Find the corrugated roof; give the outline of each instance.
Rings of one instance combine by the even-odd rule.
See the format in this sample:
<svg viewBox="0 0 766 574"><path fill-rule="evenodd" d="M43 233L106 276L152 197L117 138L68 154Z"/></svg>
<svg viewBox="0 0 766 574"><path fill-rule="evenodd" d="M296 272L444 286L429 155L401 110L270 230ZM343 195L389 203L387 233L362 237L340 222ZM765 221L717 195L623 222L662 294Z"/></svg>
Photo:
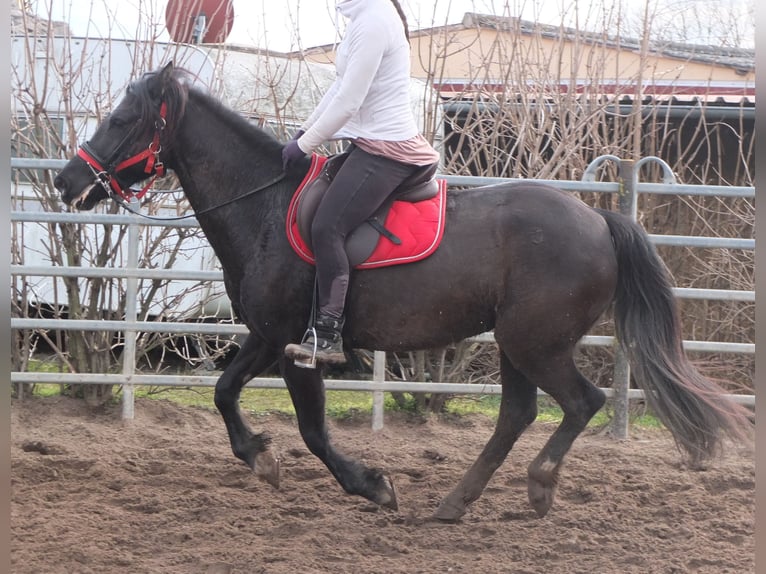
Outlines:
<svg viewBox="0 0 766 574"><path fill-rule="evenodd" d="M557 26L524 20L514 17L506 17L473 13L464 14L462 25L466 27L477 27L490 28L510 32L519 32L525 34L538 34L545 37L592 43L627 50L642 50L642 44L640 40L603 33L593 33L563 26ZM654 53L671 58L719 65L751 73L755 68L755 50L751 49L669 42L650 42L649 49ZM427 29L419 32L430 33Z"/></svg>
<svg viewBox="0 0 766 574"><path fill-rule="evenodd" d="M531 85L524 88L525 93L548 95L574 93L590 99L632 101L638 97L644 101L664 102L687 105L700 104L741 105L745 107L755 106L755 86L751 83L672 81L645 81L637 92L635 85L629 82L623 83L602 83L597 85L583 81L573 84L559 84ZM467 83L464 78L442 79L432 86L442 94L454 94L482 92L493 93L511 92L522 90L521 86L514 86L499 82L485 81L480 84Z"/></svg>

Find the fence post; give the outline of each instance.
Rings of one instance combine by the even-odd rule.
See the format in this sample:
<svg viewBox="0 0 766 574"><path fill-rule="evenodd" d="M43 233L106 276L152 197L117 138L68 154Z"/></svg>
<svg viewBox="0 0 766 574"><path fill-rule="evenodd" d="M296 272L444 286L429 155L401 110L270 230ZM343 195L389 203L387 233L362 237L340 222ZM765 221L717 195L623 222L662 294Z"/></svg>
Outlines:
<svg viewBox="0 0 766 574"><path fill-rule="evenodd" d="M372 420L372 430L377 431L382 430L384 426L384 392L379 388L381 383L385 381L385 374L386 354L382 351L374 351L373 381L378 384L378 388L373 391Z"/></svg>
<svg viewBox="0 0 766 574"><path fill-rule="evenodd" d="M138 267L139 244L140 234L139 216L132 213L140 209L137 200L131 199L131 220L128 226L128 236L127 269L130 274L126 279L126 291L125 320L128 324L137 322L138 279L135 273ZM127 378L123 386L122 409L122 420L134 420L134 386L131 376L135 374L136 364L136 345L137 333L134 327L126 327L124 334L123 361L123 375Z"/></svg>
<svg viewBox="0 0 766 574"><path fill-rule="evenodd" d="M629 430L629 403L630 367L625 353L620 346L615 334L615 364L613 376L614 403L614 417L612 424L611 432L614 437L620 439L627 439ZM637 178L634 160L620 160L619 165L618 177L620 188L618 195L619 212L629 217L635 221L637 217L637 199L636 188Z"/></svg>

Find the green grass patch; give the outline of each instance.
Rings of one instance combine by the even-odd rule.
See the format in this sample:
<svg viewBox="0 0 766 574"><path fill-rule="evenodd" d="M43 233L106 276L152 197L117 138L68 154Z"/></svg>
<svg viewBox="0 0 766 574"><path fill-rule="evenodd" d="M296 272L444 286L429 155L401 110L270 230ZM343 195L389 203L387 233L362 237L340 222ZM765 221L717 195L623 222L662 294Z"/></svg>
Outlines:
<svg viewBox="0 0 766 574"><path fill-rule="evenodd" d="M240 397L240 406L243 411L253 414L282 413L292 415L296 414L288 392L284 389L258 389L244 388ZM179 388L138 386L135 390L135 396L152 399L167 399L182 405L198 407L214 410L214 389L205 387ZM326 394L326 412L328 417L335 419L346 419L361 415L372 415L372 393L363 391L338 391L328 390ZM461 395L453 398L446 404L446 412L453 416L466 416L480 414L493 418L497 417L500 403L500 395ZM538 397L538 422L560 423L563 417L562 410L548 397ZM402 407L396 403L390 393L384 393L384 408L385 412L404 411L415 412L415 400L410 400ZM646 414L631 415L630 424L647 428L663 428L657 417ZM608 406L598 412L588 424L592 427L602 427L608 425L612 417L612 412ZM61 393L61 384L35 384L34 394L40 396L53 396Z"/></svg>
<svg viewBox="0 0 766 574"><path fill-rule="evenodd" d="M30 372L37 372L56 373L61 372L61 366L56 362L50 361L46 361L31 359L27 365L27 370Z"/></svg>
<svg viewBox="0 0 766 574"><path fill-rule="evenodd" d="M61 385L56 384L34 383L34 390L33 394L36 396L46 397L60 395L62 391Z"/></svg>

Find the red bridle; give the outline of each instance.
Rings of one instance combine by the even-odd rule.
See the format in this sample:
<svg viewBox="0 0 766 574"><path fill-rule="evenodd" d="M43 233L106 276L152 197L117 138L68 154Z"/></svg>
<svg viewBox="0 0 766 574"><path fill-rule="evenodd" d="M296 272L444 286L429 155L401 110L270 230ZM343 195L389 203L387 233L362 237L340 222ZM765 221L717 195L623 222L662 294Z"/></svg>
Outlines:
<svg viewBox="0 0 766 574"><path fill-rule="evenodd" d="M87 142L79 148L77 154L92 170L102 185L110 195L112 191L128 203L132 198L141 199L157 177L162 177L165 173L164 165L159 156L161 150L160 135L166 124L167 105L163 101L160 108L160 119L157 123L154 135L148 147L139 153L122 161L114 167L109 165L103 167L110 162L99 160ZM123 190L115 176L122 171L143 161L147 162L143 172L152 177L140 191L135 191L131 189ZM113 156L118 155L121 145L114 151Z"/></svg>

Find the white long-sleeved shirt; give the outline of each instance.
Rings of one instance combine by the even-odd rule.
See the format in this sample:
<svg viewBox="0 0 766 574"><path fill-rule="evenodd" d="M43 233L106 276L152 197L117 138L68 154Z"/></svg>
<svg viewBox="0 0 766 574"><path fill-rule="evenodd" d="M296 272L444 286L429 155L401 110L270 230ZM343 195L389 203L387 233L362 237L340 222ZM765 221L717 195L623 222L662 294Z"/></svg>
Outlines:
<svg viewBox="0 0 766 574"><path fill-rule="evenodd" d="M302 127L306 132L296 142L304 152L311 153L326 140L364 138L373 140L402 141L418 136L419 131L410 107L410 51L401 20L390 0L344 0L337 5L338 11L350 20L346 32L338 47L336 58L336 78L312 114Z"/></svg>

